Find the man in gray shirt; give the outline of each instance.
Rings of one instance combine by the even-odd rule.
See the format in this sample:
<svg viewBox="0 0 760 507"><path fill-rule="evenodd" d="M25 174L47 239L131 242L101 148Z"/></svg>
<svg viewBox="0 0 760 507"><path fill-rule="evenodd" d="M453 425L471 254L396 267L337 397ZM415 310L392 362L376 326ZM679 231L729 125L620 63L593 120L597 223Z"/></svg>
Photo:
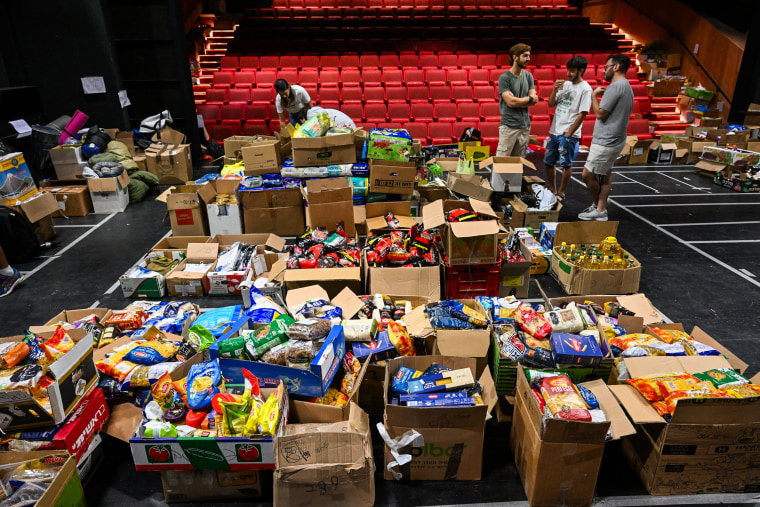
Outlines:
<svg viewBox="0 0 760 507"><path fill-rule="evenodd" d="M592 205L578 215L578 219L585 220L607 221L608 217L607 208L607 200L611 190L612 180L612 166L624 147L626 140L626 131L633 105L633 91L625 75L631 63L627 56L619 54L608 57L605 67L605 80L611 83L608 87L598 87L592 92L591 103L593 112L597 118L594 129L592 142L582 175L593 201ZM600 93L604 93L600 103L599 97Z"/></svg>
<svg viewBox="0 0 760 507"><path fill-rule="evenodd" d="M513 46L510 50L512 65L510 69L502 74L499 78L498 86L500 99L500 111L502 116L499 131L499 141L496 156L516 156L525 157L527 148L530 128L530 117L528 111L528 107L535 105L538 101L532 74L525 69L530 61L531 46L521 43Z"/></svg>

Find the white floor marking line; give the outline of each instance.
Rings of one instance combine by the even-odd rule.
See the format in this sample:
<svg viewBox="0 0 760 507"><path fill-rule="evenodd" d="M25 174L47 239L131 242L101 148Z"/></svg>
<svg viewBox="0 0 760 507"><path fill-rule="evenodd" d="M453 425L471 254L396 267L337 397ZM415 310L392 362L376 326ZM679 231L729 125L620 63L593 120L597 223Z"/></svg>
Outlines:
<svg viewBox="0 0 760 507"><path fill-rule="evenodd" d="M756 203L672 203L650 204L631 204L626 206L631 208L652 207L659 207L668 206L673 207L680 206L678 207L687 206L737 206L760 205L760 201Z"/></svg>
<svg viewBox="0 0 760 507"><path fill-rule="evenodd" d="M684 241L684 243L695 244L711 244L734 243L755 243L760 242L760 239L744 240L722 239L724 240L711 240L689 241Z"/></svg>
<svg viewBox="0 0 760 507"><path fill-rule="evenodd" d="M660 191L654 188L644 184L634 179L629 177L624 174L620 175L622 176L633 182L640 184L642 186L651 190L657 194L660 194Z"/></svg>
<svg viewBox="0 0 760 507"><path fill-rule="evenodd" d="M659 231L675 240L729 271L744 279L754 285L760 288L760 283L741 271L721 261L715 257L707 253L695 246L685 242L681 238L652 222L629 208L634 206L623 205L617 202L613 199L608 199L608 202L613 204L623 210ZM572 177L573 180L585 186L583 182L576 177Z"/></svg>
<svg viewBox="0 0 760 507"><path fill-rule="evenodd" d="M659 171L655 174L658 174L665 177L696 190L707 190L707 187L697 187L688 183L687 183L680 179L676 178L675 178L664 173Z"/></svg>
<svg viewBox="0 0 760 507"><path fill-rule="evenodd" d="M738 270L754 278L757 276L753 273L747 270L747 269L742 268Z"/></svg>
<svg viewBox="0 0 760 507"><path fill-rule="evenodd" d="M88 308L96 308L100 304L100 300L96 300L95 302L91 304Z"/></svg>
<svg viewBox="0 0 760 507"><path fill-rule="evenodd" d="M696 174L696 169L677 169L662 171L649 171L635 170L631 171L623 170L618 170L613 167L613 174L646 174L669 173L687 173ZM630 167L629 165L625 167Z"/></svg>
<svg viewBox="0 0 760 507"><path fill-rule="evenodd" d="M89 228L96 227L100 224L88 225L60 225L56 224L54 228Z"/></svg>
<svg viewBox="0 0 760 507"><path fill-rule="evenodd" d="M716 222L694 223L688 223L666 224L657 224L661 227L673 227L696 226L703 226L726 225L732 225L755 224L760 224L760 221L737 221L735 222Z"/></svg>
<svg viewBox="0 0 760 507"><path fill-rule="evenodd" d="M30 272L24 274L28 278L32 276L45 267L53 261L59 257L55 256L49 258L36 267L31 271Z"/></svg>
<svg viewBox="0 0 760 507"><path fill-rule="evenodd" d="M117 280L111 287L104 292L104 294L110 294L114 292L120 285L120 282Z"/></svg>
<svg viewBox="0 0 760 507"><path fill-rule="evenodd" d="M722 197L727 194L710 193L690 194L685 193L681 194L661 194L641 194L619 195L613 196L616 198L626 198L649 197L695 197L714 197L712 196ZM613 182L613 186L622 183L629 183L627 182ZM736 194L739 195L753 195L751 194L744 193L742 194Z"/></svg>

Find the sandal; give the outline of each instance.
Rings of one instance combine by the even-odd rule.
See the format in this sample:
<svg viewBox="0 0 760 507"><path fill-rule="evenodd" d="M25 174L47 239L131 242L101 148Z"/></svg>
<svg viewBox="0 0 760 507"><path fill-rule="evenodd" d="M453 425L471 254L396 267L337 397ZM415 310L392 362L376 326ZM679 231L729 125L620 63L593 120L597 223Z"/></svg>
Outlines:
<svg viewBox="0 0 760 507"><path fill-rule="evenodd" d="M564 205L565 195L562 193L558 193L554 195L558 203Z"/></svg>

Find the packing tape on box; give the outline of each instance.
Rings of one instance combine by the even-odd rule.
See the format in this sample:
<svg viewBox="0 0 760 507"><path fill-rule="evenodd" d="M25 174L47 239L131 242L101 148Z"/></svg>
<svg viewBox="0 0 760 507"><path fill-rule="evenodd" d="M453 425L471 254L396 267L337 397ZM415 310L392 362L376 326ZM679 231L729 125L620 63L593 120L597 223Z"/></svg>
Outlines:
<svg viewBox="0 0 760 507"><path fill-rule="evenodd" d="M378 423L377 428L381 436L385 442L396 461L392 461L387 465L387 469L397 481L402 479L403 475L393 469L395 466L401 467L411 462L412 458L412 454L401 454L399 450L410 445L413 447L424 447L424 439L422 435L415 430L409 430L396 439L392 439L386 429L383 423Z"/></svg>

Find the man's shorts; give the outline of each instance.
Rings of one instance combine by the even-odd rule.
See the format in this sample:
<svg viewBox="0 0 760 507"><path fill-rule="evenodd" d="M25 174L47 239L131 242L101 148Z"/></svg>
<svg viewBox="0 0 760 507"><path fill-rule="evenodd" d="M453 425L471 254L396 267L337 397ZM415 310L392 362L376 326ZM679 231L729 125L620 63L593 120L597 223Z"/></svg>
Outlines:
<svg viewBox="0 0 760 507"><path fill-rule="evenodd" d="M585 168L592 172L593 174L603 176L609 172L625 145L625 141L617 146L610 147L592 143L590 148L588 157L585 163Z"/></svg>
<svg viewBox="0 0 760 507"><path fill-rule="evenodd" d="M546 153L544 159L544 164L548 166L571 167L574 159L577 154L579 145L579 139L574 137L568 138L563 135L551 135L546 146Z"/></svg>
<svg viewBox="0 0 760 507"><path fill-rule="evenodd" d="M499 140L497 148L496 156L510 156L525 157L529 139L529 128L521 129L514 129L504 125L499 125Z"/></svg>

